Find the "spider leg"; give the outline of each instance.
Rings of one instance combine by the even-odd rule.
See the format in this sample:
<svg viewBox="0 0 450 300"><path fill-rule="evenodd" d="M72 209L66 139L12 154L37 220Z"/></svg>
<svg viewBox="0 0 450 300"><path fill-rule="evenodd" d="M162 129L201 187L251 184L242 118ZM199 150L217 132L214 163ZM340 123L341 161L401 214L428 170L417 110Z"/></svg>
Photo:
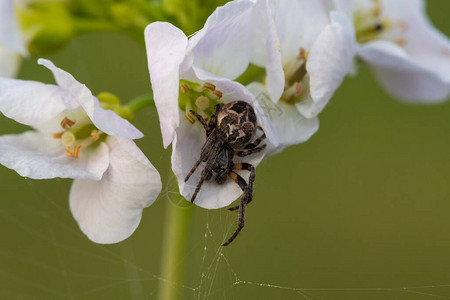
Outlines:
<svg viewBox="0 0 450 300"><path fill-rule="evenodd" d="M211 149L208 149L209 151L205 153L202 152L202 153L199 159L197 160L195 164L190 171L187 176L186 176L184 181L187 182L192 175L196 170L200 164L204 159L204 158L208 158L210 153Z"/></svg>
<svg viewBox="0 0 450 300"><path fill-rule="evenodd" d="M193 203L202 185L205 180L211 178L210 172L211 174L212 170L212 169L217 159L218 152L219 152L222 146L221 142L215 144L212 148L209 155L204 169L201 174L201 177L192 196L190 201Z"/></svg>
<svg viewBox="0 0 450 300"><path fill-rule="evenodd" d="M267 145L265 143L264 145L257 147L254 148L241 150L235 151L235 155L241 157L249 156L250 155L261 151L265 149Z"/></svg>
<svg viewBox="0 0 450 300"><path fill-rule="evenodd" d="M205 168L202 172L201 177L196 187L196 189L193 195L192 196L190 201L193 203L198 193L199 192L202 185L206 178L210 177L209 174L212 171L208 170L205 166Z"/></svg>
<svg viewBox="0 0 450 300"><path fill-rule="evenodd" d="M263 135L262 135L254 141L252 143L245 145L247 146L243 149L253 149L257 147L266 137L266 135L264 132Z"/></svg>
<svg viewBox="0 0 450 300"><path fill-rule="evenodd" d="M253 185L255 181L255 167L249 164L245 163L240 165L242 165L242 169L247 168L251 170L248 186L245 181L240 175L235 172L231 171L229 175L240 187L244 192L241 199L241 202L237 208L239 209L238 218L238 226L234 232L226 242L221 245L224 246L228 246L239 234L244 227L245 223L245 208L247 204L251 202L253 197ZM239 170L240 166L237 166Z"/></svg>
<svg viewBox="0 0 450 300"><path fill-rule="evenodd" d="M210 119L209 123L209 127L211 128L215 128L217 123L217 116L219 112L222 108L224 104L222 103L218 103L215 107Z"/></svg>
<svg viewBox="0 0 450 300"><path fill-rule="evenodd" d="M248 205L253 199L253 191L256 172L255 174L255 167L252 165L248 163L238 163L233 166L234 171L235 170L246 170L250 172L249 182L247 185L241 176L240 179L235 180L244 192L248 194L247 199L248 197L246 204ZM240 206L239 205L234 207L228 208L228 210L233 211L237 210ZM243 186L242 182L243 180L244 184Z"/></svg>
<svg viewBox="0 0 450 300"><path fill-rule="evenodd" d="M234 233L233 234L227 241L222 244L222 246L226 246L230 244L238 235L243 228L245 223L245 209L246 205L244 197L243 197L239 206L239 213L238 222L238 226Z"/></svg>
<svg viewBox="0 0 450 300"><path fill-rule="evenodd" d="M210 127L207 123L205 119L199 114L196 112L192 110L188 111L197 118L200 123L201 123L204 128L206 132L206 135L209 136L211 132L211 128Z"/></svg>
<svg viewBox="0 0 450 300"><path fill-rule="evenodd" d="M214 146L214 139L210 138L207 138L207 139L202 147L200 157L190 171L186 177L184 181L187 182L191 176L195 171L198 167L202 161L207 161L210 155L213 150Z"/></svg>

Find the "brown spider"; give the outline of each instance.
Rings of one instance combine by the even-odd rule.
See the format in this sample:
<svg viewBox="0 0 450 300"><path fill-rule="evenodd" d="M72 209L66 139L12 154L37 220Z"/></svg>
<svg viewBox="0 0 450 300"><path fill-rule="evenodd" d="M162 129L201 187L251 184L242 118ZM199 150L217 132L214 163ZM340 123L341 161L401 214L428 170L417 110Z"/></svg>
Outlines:
<svg viewBox="0 0 450 300"><path fill-rule="evenodd" d="M262 128L258 126L255 112L251 105L243 101L234 101L227 104L220 103L216 105L213 113L208 124L202 116L191 110L190 113L196 117L205 129L207 138L202 147L200 157L185 179L186 183L202 161L206 163L195 191L190 202L194 201L204 181L210 180L214 173L215 181L219 184L223 184L226 180L229 177L239 185L243 192L239 206L229 208L230 211L239 210L238 222L238 226L234 233L227 241L223 243L223 246L229 245L236 237L243 228L245 220L245 207L252 201L253 195L253 189L255 178L255 170L254 166L248 163L234 163L233 159L235 155L243 157L262 151L266 146L265 144L258 146L265 138L265 133L258 138L251 142L255 136L257 128L264 132ZM237 173L233 170L246 170L250 172L248 185L245 180Z"/></svg>

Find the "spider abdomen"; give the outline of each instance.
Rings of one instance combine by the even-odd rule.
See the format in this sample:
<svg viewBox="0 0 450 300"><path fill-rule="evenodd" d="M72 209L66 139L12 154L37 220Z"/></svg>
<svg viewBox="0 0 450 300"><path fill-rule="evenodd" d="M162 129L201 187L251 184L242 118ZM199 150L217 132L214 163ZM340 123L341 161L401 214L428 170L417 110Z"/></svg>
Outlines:
<svg viewBox="0 0 450 300"><path fill-rule="evenodd" d="M257 127L257 121L255 112L251 105L243 101L234 101L224 105L218 114L217 119L217 126L220 131L224 133L230 146L235 149L241 149L253 139L255 135Z"/></svg>

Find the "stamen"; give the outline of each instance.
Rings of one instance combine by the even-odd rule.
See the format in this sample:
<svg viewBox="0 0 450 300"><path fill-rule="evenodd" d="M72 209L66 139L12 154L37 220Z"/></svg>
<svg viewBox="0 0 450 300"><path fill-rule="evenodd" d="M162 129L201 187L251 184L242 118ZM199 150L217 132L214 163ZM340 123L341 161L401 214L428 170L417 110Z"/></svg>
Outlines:
<svg viewBox="0 0 450 300"><path fill-rule="evenodd" d="M72 127L76 122L71 120L66 117L61 121L61 123L60 124L63 129L68 129Z"/></svg>
<svg viewBox="0 0 450 300"><path fill-rule="evenodd" d="M189 110L187 113L186 111L185 118L192 124L196 123L195 122L195 120Z"/></svg>
<svg viewBox="0 0 450 300"><path fill-rule="evenodd" d="M190 91L191 87L187 84L185 83L183 83L180 85L180 89L182 93L186 93Z"/></svg>
<svg viewBox="0 0 450 300"><path fill-rule="evenodd" d="M73 150L70 150L70 147L66 147L65 152L66 156L73 158L79 158L79 154L82 147L83 147L82 145L78 145L73 147Z"/></svg>
<svg viewBox="0 0 450 300"><path fill-rule="evenodd" d="M214 84L207 82L205 82L202 87L202 90L204 90L208 89L212 91L215 91L216 86Z"/></svg>
<svg viewBox="0 0 450 300"><path fill-rule="evenodd" d="M60 132L58 133L53 133L52 136L54 139L60 139L64 133L65 132Z"/></svg>
<svg viewBox="0 0 450 300"><path fill-rule="evenodd" d="M408 24L404 21L401 20L397 22L398 27L402 30L403 34L404 33L406 32L408 28Z"/></svg>
<svg viewBox="0 0 450 300"><path fill-rule="evenodd" d="M98 140L100 137L101 132L97 130L93 130L91 133L91 138L94 142Z"/></svg>
<svg viewBox="0 0 450 300"><path fill-rule="evenodd" d="M64 146L69 147L71 146L75 143L76 139L75 135L72 133L68 131L66 131L66 132L62 134L61 139Z"/></svg>
<svg viewBox="0 0 450 300"><path fill-rule="evenodd" d="M394 41L397 45L402 46L402 47L406 45L406 39L404 38L397 38L399 39L395 39Z"/></svg>
<svg viewBox="0 0 450 300"><path fill-rule="evenodd" d="M297 60L305 60L306 58L306 51L302 46L299 51L299 53L297 57Z"/></svg>
<svg viewBox="0 0 450 300"><path fill-rule="evenodd" d="M295 91L294 96L297 97L301 96L302 90L303 90L303 86L302 82L296 82L294 83L295 89Z"/></svg>
<svg viewBox="0 0 450 300"><path fill-rule="evenodd" d="M208 97L204 96L199 96L195 101L196 106L201 110L204 110L208 108L210 104L210 101Z"/></svg>
<svg viewBox="0 0 450 300"><path fill-rule="evenodd" d="M223 95L223 93L221 92L222 91L216 90L212 93L220 99Z"/></svg>
<svg viewBox="0 0 450 300"><path fill-rule="evenodd" d="M375 17L379 17L381 14L381 6L379 5L374 4L376 5L372 8L372 15Z"/></svg>

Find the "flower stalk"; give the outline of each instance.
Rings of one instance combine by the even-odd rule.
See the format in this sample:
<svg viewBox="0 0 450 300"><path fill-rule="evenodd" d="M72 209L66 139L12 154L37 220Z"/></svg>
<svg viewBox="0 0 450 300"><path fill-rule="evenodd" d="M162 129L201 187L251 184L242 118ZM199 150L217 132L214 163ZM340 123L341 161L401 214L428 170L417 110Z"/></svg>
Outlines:
<svg viewBox="0 0 450 300"><path fill-rule="evenodd" d="M166 211L164 231L164 238L162 252L161 277L165 279L159 282L159 288L158 300L175 300L183 298L183 291L184 285L189 269L189 264L185 257L189 249L190 243L192 240L191 235L191 231L193 224L194 205L186 201L177 191L175 196L169 192L166 204Z"/></svg>
<svg viewBox="0 0 450 300"><path fill-rule="evenodd" d="M128 103L126 105L131 112L135 113L140 110L147 107L151 107L155 105L154 102L153 96L150 94L144 94L133 99Z"/></svg>

